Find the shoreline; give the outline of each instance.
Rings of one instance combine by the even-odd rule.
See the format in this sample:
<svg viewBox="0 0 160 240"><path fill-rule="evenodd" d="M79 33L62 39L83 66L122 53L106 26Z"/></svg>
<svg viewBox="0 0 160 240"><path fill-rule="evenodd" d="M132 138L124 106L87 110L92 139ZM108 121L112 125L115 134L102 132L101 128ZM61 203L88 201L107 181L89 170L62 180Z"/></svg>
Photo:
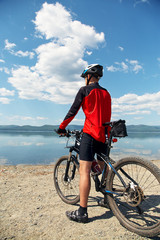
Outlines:
<svg viewBox="0 0 160 240"><path fill-rule="evenodd" d="M1 227L0 232L0 240L7 240L11 239L16 240L75 240L108 240L117 239L129 240L127 239L138 240L148 239L150 238L141 237L127 230L121 226L116 218L110 210L101 207L97 205L97 200L103 197L101 193L95 191L93 181L88 204L89 223L83 224L69 221L64 214L68 210L76 210L78 205L73 205L75 206L65 204L59 197L56 192L53 182L53 170L54 164L50 165L21 165L0 165L0 178L1 182L0 195L0 223ZM157 165L160 167L160 160L156 160Z"/></svg>
<svg viewBox="0 0 160 240"><path fill-rule="evenodd" d="M15 165L11 164L0 164L0 170L1 172L1 168L9 167L24 166L24 167L27 166L25 167L34 166L32 167L36 166L34 167L39 166L45 166L43 167L48 166L54 166L56 162L57 161L53 162L52 162L48 164L44 164L40 163L36 164L27 164L23 163L13 164ZM156 165L160 168L160 160L158 159L155 159L151 160L147 160L150 161ZM133 156L128 156L129 158L131 157L135 157ZM119 160L113 159L117 162ZM139 158L139 156L136 157ZM142 158L142 159L146 160L143 158Z"/></svg>

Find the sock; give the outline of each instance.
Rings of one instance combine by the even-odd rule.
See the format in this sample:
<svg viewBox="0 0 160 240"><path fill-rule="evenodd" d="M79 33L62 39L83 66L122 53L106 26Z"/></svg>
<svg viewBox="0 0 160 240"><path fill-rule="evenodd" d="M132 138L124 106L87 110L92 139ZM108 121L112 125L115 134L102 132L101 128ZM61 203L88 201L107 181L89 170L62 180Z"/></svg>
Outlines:
<svg viewBox="0 0 160 240"><path fill-rule="evenodd" d="M79 209L80 215L85 215L83 214L87 213L87 207L85 208L86 207L81 207L80 205Z"/></svg>

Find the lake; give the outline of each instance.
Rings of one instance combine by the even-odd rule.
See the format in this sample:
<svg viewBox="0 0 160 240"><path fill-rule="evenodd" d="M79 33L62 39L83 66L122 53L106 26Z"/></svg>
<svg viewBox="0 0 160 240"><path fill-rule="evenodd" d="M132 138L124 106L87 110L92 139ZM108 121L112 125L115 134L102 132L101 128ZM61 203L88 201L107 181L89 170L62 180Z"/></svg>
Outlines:
<svg viewBox="0 0 160 240"><path fill-rule="evenodd" d="M56 136L51 132L18 132L6 133L0 132L0 165L8 165L27 164L31 164L35 165L37 164L41 164L45 165L54 163L60 156L68 154L68 149L65 148L66 142L68 139ZM151 160L160 160L160 133L128 133L129 137L118 139L118 142L113 144L113 148L111 151L111 158L117 160L129 156L139 156L146 159Z"/></svg>

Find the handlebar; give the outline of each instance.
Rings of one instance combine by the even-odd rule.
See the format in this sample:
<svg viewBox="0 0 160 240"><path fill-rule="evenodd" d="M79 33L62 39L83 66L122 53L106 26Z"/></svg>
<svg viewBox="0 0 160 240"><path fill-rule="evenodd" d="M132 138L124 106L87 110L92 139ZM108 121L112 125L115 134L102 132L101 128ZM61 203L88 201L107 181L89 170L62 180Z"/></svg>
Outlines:
<svg viewBox="0 0 160 240"><path fill-rule="evenodd" d="M82 133L82 129L81 131L77 130L71 130L73 131L69 130L66 130L66 133L61 133L60 135L57 131L58 130L53 130L58 134L59 134L59 137L67 137L68 138L72 136L70 135L80 136Z"/></svg>

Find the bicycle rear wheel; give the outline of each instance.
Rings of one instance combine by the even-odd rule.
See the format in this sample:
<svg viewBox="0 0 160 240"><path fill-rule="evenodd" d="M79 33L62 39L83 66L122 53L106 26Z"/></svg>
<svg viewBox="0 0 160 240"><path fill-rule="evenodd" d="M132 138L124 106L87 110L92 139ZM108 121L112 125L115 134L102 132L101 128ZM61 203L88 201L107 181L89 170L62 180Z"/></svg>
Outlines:
<svg viewBox="0 0 160 240"><path fill-rule="evenodd" d="M79 172L74 162L73 161L68 159L68 156L62 156L56 163L54 169L54 175L53 175L55 187L57 192L59 196L65 203L70 204L75 204L78 202L79 202L80 197L79 196ZM68 165L67 175L66 173L66 169Z"/></svg>
<svg viewBox="0 0 160 240"><path fill-rule="evenodd" d="M123 179L127 187L125 188L120 180L116 174L112 170L108 178L107 185L107 189L114 192L116 193L108 195L109 204L114 214L117 218L121 224L129 230L138 234L142 236L151 237L157 236L160 232L160 172L159 168L150 162L142 159L136 158L128 158L122 159L116 163L114 167Z"/></svg>

